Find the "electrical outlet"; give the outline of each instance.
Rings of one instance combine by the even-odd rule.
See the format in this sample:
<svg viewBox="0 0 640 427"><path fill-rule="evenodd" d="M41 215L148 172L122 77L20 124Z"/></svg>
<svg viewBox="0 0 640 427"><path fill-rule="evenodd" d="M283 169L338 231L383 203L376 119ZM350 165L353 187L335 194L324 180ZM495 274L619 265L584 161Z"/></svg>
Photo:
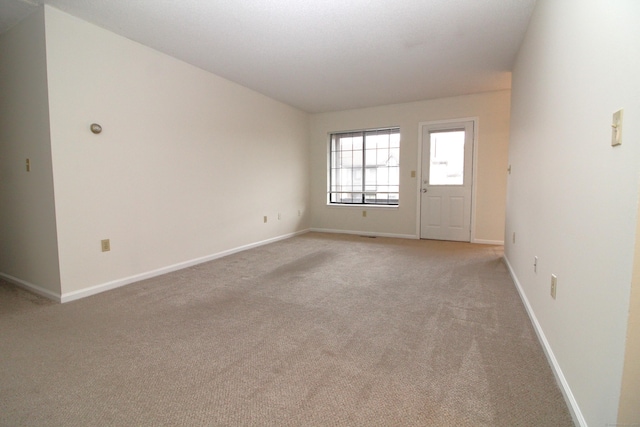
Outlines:
<svg viewBox="0 0 640 427"><path fill-rule="evenodd" d="M537 273L537 271L538 257L536 256L534 256L534 265L533 263L534 269L534 273Z"/></svg>
<svg viewBox="0 0 640 427"><path fill-rule="evenodd" d="M302 216L301 215L301 210L298 210L298 217Z"/></svg>
<svg viewBox="0 0 640 427"><path fill-rule="evenodd" d="M367 215L367 211L362 211L362 217L366 217Z"/></svg>
<svg viewBox="0 0 640 427"><path fill-rule="evenodd" d="M101 241L101 246L102 252L105 252L110 251L110 239L104 239L102 240Z"/></svg>
<svg viewBox="0 0 640 427"><path fill-rule="evenodd" d="M512 243L516 243L516 234L517 233L513 232L512 237Z"/></svg>
<svg viewBox="0 0 640 427"><path fill-rule="evenodd" d="M554 300L556 299L557 281L557 276L554 274L552 274L551 277L551 288L550 292L551 296Z"/></svg>
<svg viewBox="0 0 640 427"><path fill-rule="evenodd" d="M281 213L278 213L278 220L281 220Z"/></svg>
<svg viewBox="0 0 640 427"><path fill-rule="evenodd" d="M415 178L416 176L416 171L411 171L411 178Z"/></svg>
<svg viewBox="0 0 640 427"><path fill-rule="evenodd" d="M26 160L26 171L30 173L31 167L30 159L28 157Z"/></svg>
<svg viewBox="0 0 640 427"><path fill-rule="evenodd" d="M263 222L266 223L267 223L268 218L266 217L268 216L264 216L263 218Z"/></svg>

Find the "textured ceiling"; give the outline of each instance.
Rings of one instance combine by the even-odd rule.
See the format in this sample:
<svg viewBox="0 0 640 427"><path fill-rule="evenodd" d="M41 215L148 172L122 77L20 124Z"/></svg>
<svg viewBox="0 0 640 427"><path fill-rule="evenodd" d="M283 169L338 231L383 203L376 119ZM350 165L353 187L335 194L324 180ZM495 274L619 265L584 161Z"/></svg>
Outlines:
<svg viewBox="0 0 640 427"><path fill-rule="evenodd" d="M16 23L39 5L44 3L308 112L321 112L405 102L509 88L511 70L536 0L173 0L0 0L1 32Z"/></svg>

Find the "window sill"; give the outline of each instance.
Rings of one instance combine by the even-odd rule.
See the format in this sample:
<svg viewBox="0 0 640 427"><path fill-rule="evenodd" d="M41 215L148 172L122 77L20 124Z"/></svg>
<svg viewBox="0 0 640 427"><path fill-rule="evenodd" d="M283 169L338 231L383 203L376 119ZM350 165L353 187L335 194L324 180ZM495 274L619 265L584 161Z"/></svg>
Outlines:
<svg viewBox="0 0 640 427"><path fill-rule="evenodd" d="M327 203L326 206L330 208L347 209L351 208L352 209L360 209L358 210L367 209L398 209L401 205L389 205L367 204L341 204Z"/></svg>

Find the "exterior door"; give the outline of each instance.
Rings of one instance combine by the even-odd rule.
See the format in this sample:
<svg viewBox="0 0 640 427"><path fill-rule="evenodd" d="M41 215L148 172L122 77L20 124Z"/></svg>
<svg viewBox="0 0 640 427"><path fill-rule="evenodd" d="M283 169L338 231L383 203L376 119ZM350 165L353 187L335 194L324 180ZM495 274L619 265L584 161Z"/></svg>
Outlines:
<svg viewBox="0 0 640 427"><path fill-rule="evenodd" d="M473 173L472 169L473 161L474 121L440 124L422 124L422 148L420 238L427 239L462 241L469 242L471 238L471 205Z"/></svg>

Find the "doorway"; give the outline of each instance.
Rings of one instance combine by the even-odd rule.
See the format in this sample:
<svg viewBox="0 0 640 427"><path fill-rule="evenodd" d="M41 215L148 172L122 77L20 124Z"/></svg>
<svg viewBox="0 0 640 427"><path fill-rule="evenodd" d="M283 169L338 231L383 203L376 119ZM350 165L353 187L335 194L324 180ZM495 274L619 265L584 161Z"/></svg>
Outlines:
<svg viewBox="0 0 640 427"><path fill-rule="evenodd" d="M421 123L421 169L420 192L420 239L446 240L471 242L473 170L473 158L475 121L467 120L457 122Z"/></svg>

